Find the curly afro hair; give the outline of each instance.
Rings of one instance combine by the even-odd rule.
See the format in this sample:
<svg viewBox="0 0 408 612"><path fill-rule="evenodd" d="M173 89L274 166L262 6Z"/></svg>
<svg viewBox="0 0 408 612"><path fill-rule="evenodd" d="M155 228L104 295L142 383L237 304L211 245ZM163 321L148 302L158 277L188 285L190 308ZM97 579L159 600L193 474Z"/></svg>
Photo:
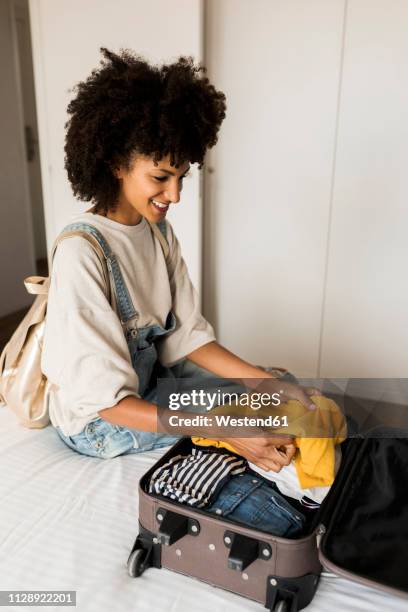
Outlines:
<svg viewBox="0 0 408 612"><path fill-rule="evenodd" d="M78 83L75 89L77 94L68 107L69 119L66 124L65 165L74 194L79 200L92 201L95 206L94 212L106 212L115 208L117 202L120 184L113 171L119 164L129 169L135 154L149 156L156 162L169 154L171 165L178 167L185 162L197 163L202 167L206 151L217 143L217 134L225 115L226 106L224 93L216 90L204 76L205 68L195 64L192 57L180 57L176 62L159 67L150 64L141 57L127 50L116 54L104 48L100 48L104 57L99 68L94 70L86 81Z"/></svg>

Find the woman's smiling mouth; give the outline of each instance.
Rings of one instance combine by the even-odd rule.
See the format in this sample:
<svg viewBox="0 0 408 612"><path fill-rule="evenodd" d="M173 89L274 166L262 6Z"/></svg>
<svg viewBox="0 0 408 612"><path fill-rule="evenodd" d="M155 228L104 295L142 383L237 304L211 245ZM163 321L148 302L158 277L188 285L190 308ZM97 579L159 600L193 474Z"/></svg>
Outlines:
<svg viewBox="0 0 408 612"><path fill-rule="evenodd" d="M151 200L151 202L156 210L161 213L166 213L169 207L169 204L165 204L157 201L155 200Z"/></svg>

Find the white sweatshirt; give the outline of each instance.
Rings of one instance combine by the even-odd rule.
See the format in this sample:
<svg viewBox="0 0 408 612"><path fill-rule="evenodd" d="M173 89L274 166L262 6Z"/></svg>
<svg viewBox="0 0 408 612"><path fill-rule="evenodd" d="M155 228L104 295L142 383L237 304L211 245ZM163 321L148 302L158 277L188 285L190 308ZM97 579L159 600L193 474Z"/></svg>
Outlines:
<svg viewBox="0 0 408 612"><path fill-rule="evenodd" d="M89 243L81 237L72 237L63 241L58 247L54 260L48 304L42 363L42 370L52 384L49 407L51 422L68 436L81 432L87 423L98 417L98 411L115 405L128 394L138 397L138 378L133 368L121 324L107 298L102 268L97 256ZM134 306L139 314L138 327L154 324L164 326L170 309L176 317L176 329L156 343L161 364L171 366L201 346L215 339L213 329L200 313L198 296L192 284L176 238L171 226L167 221L167 237L170 250L168 268L161 247L144 218L137 226L128 226L92 213L83 213L72 220L93 225L102 233L116 257Z"/></svg>

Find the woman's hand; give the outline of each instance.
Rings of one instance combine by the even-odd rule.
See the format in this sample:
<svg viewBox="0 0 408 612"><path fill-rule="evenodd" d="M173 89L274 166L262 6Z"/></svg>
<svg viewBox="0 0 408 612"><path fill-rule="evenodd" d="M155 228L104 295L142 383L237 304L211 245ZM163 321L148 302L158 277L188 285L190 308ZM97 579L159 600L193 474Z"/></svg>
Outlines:
<svg viewBox="0 0 408 612"><path fill-rule="evenodd" d="M250 462L267 471L279 472L285 466L289 465L296 451L296 449L290 437L261 437L239 438L234 437L228 438L223 438L223 441L227 443L234 448L238 454L242 456Z"/></svg>
<svg viewBox="0 0 408 612"><path fill-rule="evenodd" d="M319 389L312 387L306 387L292 383L271 376L266 372L263 378L241 378L236 380L250 391L260 393L265 393L269 394L278 393L281 405L290 400L298 400L307 410L315 410L316 406L311 399L311 396L321 396L322 394Z"/></svg>
<svg viewBox="0 0 408 612"><path fill-rule="evenodd" d="M316 406L311 399L311 396L321 396L322 394L319 389L312 387L305 387L277 379L276 381L276 385L282 404L290 400L296 400L303 404L308 410L315 410ZM267 384L270 384L269 380Z"/></svg>

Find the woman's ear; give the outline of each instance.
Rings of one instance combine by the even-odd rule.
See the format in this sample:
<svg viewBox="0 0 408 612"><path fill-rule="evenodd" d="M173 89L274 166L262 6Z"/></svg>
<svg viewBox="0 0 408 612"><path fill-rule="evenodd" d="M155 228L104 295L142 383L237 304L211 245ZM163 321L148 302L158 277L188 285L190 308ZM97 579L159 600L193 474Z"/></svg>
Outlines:
<svg viewBox="0 0 408 612"><path fill-rule="evenodd" d="M115 166L116 167L111 167L111 170L115 178L117 178L119 181L122 177L123 179L123 174L122 169L121 167Z"/></svg>

